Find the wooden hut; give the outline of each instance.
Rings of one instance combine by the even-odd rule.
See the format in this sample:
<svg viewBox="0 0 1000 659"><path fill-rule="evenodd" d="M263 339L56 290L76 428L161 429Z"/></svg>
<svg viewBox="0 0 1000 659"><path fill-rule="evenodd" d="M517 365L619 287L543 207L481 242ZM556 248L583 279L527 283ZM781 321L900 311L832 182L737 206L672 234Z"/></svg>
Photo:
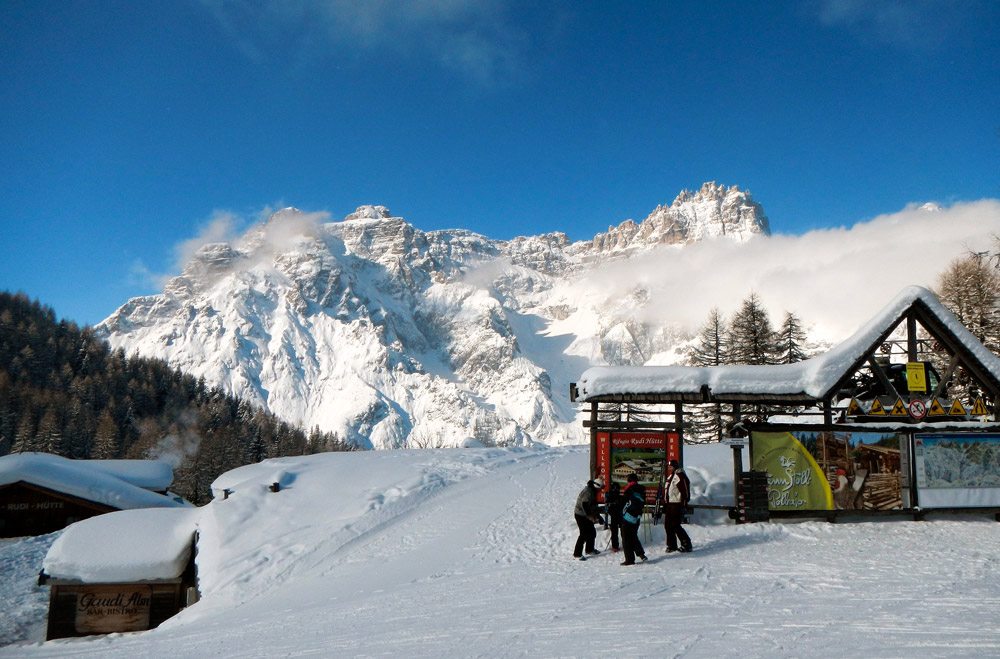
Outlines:
<svg viewBox="0 0 1000 659"><path fill-rule="evenodd" d="M0 537L16 537L51 533L83 519L117 510L152 507L172 507L184 505L180 499L166 494L174 476L170 464L161 461L139 460L72 460L55 455L40 453L21 453L0 457Z"/></svg>
<svg viewBox="0 0 1000 659"><path fill-rule="evenodd" d="M47 639L152 629L198 599L197 576L195 564L197 508L191 508L121 511L86 520L67 528L53 544L44 561L38 584L50 586Z"/></svg>

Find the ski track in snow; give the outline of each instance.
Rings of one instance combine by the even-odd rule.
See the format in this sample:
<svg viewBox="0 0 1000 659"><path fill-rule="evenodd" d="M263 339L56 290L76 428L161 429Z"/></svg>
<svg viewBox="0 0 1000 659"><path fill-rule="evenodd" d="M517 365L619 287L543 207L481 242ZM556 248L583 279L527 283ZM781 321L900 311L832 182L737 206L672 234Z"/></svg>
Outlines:
<svg viewBox="0 0 1000 659"><path fill-rule="evenodd" d="M493 461L447 460L447 451L432 457L410 457L416 482L373 487L366 495L369 508L358 516L293 526L243 555L204 600L150 632L0 647L0 656L200 657L204 656L517 657L799 657L835 653L844 656L910 657L975 657L1000 656L1000 525L986 517L835 524L815 521L736 526L730 523L688 525L695 553L665 555L663 527L648 528L647 563L620 568L621 555L603 551L608 532L598 533L600 555L581 562L570 557L577 532L571 508L586 480L587 450L573 448L491 454ZM23 606L14 626L36 624L39 611ZM37 639L0 626L5 643ZM262 499L266 505L287 505L280 496ZM249 512L230 505L217 511ZM51 540L38 539L36 554Z"/></svg>

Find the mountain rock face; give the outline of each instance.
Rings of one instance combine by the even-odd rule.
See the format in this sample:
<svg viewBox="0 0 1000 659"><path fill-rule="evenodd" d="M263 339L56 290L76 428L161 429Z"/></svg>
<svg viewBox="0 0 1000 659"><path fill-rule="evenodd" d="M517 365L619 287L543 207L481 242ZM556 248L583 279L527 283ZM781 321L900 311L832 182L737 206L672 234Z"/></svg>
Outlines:
<svg viewBox="0 0 1000 659"><path fill-rule="evenodd" d="M232 244L206 244L159 295L131 299L94 330L114 348L158 358L305 427L333 431L362 446L380 448L457 446L479 442L507 445L577 443L583 439L575 407L568 402L568 384L592 364L671 363L688 337L675 325L639 320L635 312L648 304L648 292L637 284L624 295L592 295L591 282L602 265L629 259L666 245L678 246L714 237L742 241L769 232L768 219L747 192L707 182L697 193L682 192L669 207L659 207L641 224L628 220L589 241L572 242L561 232L500 242L465 230L420 231L382 206L363 206L340 222L325 222L291 208L282 210Z"/></svg>

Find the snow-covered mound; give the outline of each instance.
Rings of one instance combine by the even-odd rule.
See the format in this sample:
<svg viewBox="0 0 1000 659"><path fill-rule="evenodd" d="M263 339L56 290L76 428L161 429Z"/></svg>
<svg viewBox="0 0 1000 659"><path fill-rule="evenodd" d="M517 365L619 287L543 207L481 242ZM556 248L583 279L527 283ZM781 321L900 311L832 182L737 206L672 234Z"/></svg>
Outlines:
<svg viewBox="0 0 1000 659"><path fill-rule="evenodd" d="M54 578L85 581L91 583L117 583L159 579L171 579L181 576L190 558L197 523L201 510L193 507L145 510L125 510L84 520L68 527L53 544L43 563L44 574Z"/></svg>
<svg viewBox="0 0 1000 659"><path fill-rule="evenodd" d="M231 493L199 510L202 600L153 631L42 643L45 589L24 593L30 580L19 572L0 582L5 609L0 626L2 656L196 657L353 656L453 657L575 656L805 657L836 652L842 656L979 657L1000 654L1000 629L993 606L1000 598L1000 526L989 517L832 524L821 522L735 526L718 514L688 525L695 553L665 555L662 526L641 533L650 561L624 568L609 550L582 563L570 557L577 532L571 509L586 479L589 454L583 447L340 453L274 460L229 472L214 485ZM731 449L719 445L685 447L685 463L699 501L726 504L732 497ZM0 542L0 561L37 573L38 543ZM608 536L602 529L597 544L603 550Z"/></svg>

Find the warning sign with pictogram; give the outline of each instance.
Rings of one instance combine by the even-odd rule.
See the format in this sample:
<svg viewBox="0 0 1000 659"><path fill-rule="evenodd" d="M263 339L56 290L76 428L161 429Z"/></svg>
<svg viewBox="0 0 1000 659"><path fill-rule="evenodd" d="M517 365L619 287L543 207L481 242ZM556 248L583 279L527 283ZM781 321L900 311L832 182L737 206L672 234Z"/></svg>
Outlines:
<svg viewBox="0 0 1000 659"><path fill-rule="evenodd" d="M858 415L862 413L862 409L860 405L856 399L852 398L849 404L847 411L847 415Z"/></svg>
<svg viewBox="0 0 1000 659"><path fill-rule="evenodd" d="M868 415L878 415L882 416L886 415L886 411L881 403L878 399L875 399L872 404L869 410Z"/></svg>
<svg viewBox="0 0 1000 659"><path fill-rule="evenodd" d="M897 400L892 409L889 413L892 416L909 416L906 405L903 402L901 398L897 398Z"/></svg>
<svg viewBox="0 0 1000 659"><path fill-rule="evenodd" d="M949 415L960 416L965 416L967 413L964 407L957 398L953 403L948 413Z"/></svg>
<svg viewBox="0 0 1000 659"><path fill-rule="evenodd" d="M977 398L975 401L972 412L973 415L985 415L989 413L986 408L982 398Z"/></svg>
<svg viewBox="0 0 1000 659"><path fill-rule="evenodd" d="M948 413L937 398L932 398L928 410L928 415L932 416L947 415Z"/></svg>

